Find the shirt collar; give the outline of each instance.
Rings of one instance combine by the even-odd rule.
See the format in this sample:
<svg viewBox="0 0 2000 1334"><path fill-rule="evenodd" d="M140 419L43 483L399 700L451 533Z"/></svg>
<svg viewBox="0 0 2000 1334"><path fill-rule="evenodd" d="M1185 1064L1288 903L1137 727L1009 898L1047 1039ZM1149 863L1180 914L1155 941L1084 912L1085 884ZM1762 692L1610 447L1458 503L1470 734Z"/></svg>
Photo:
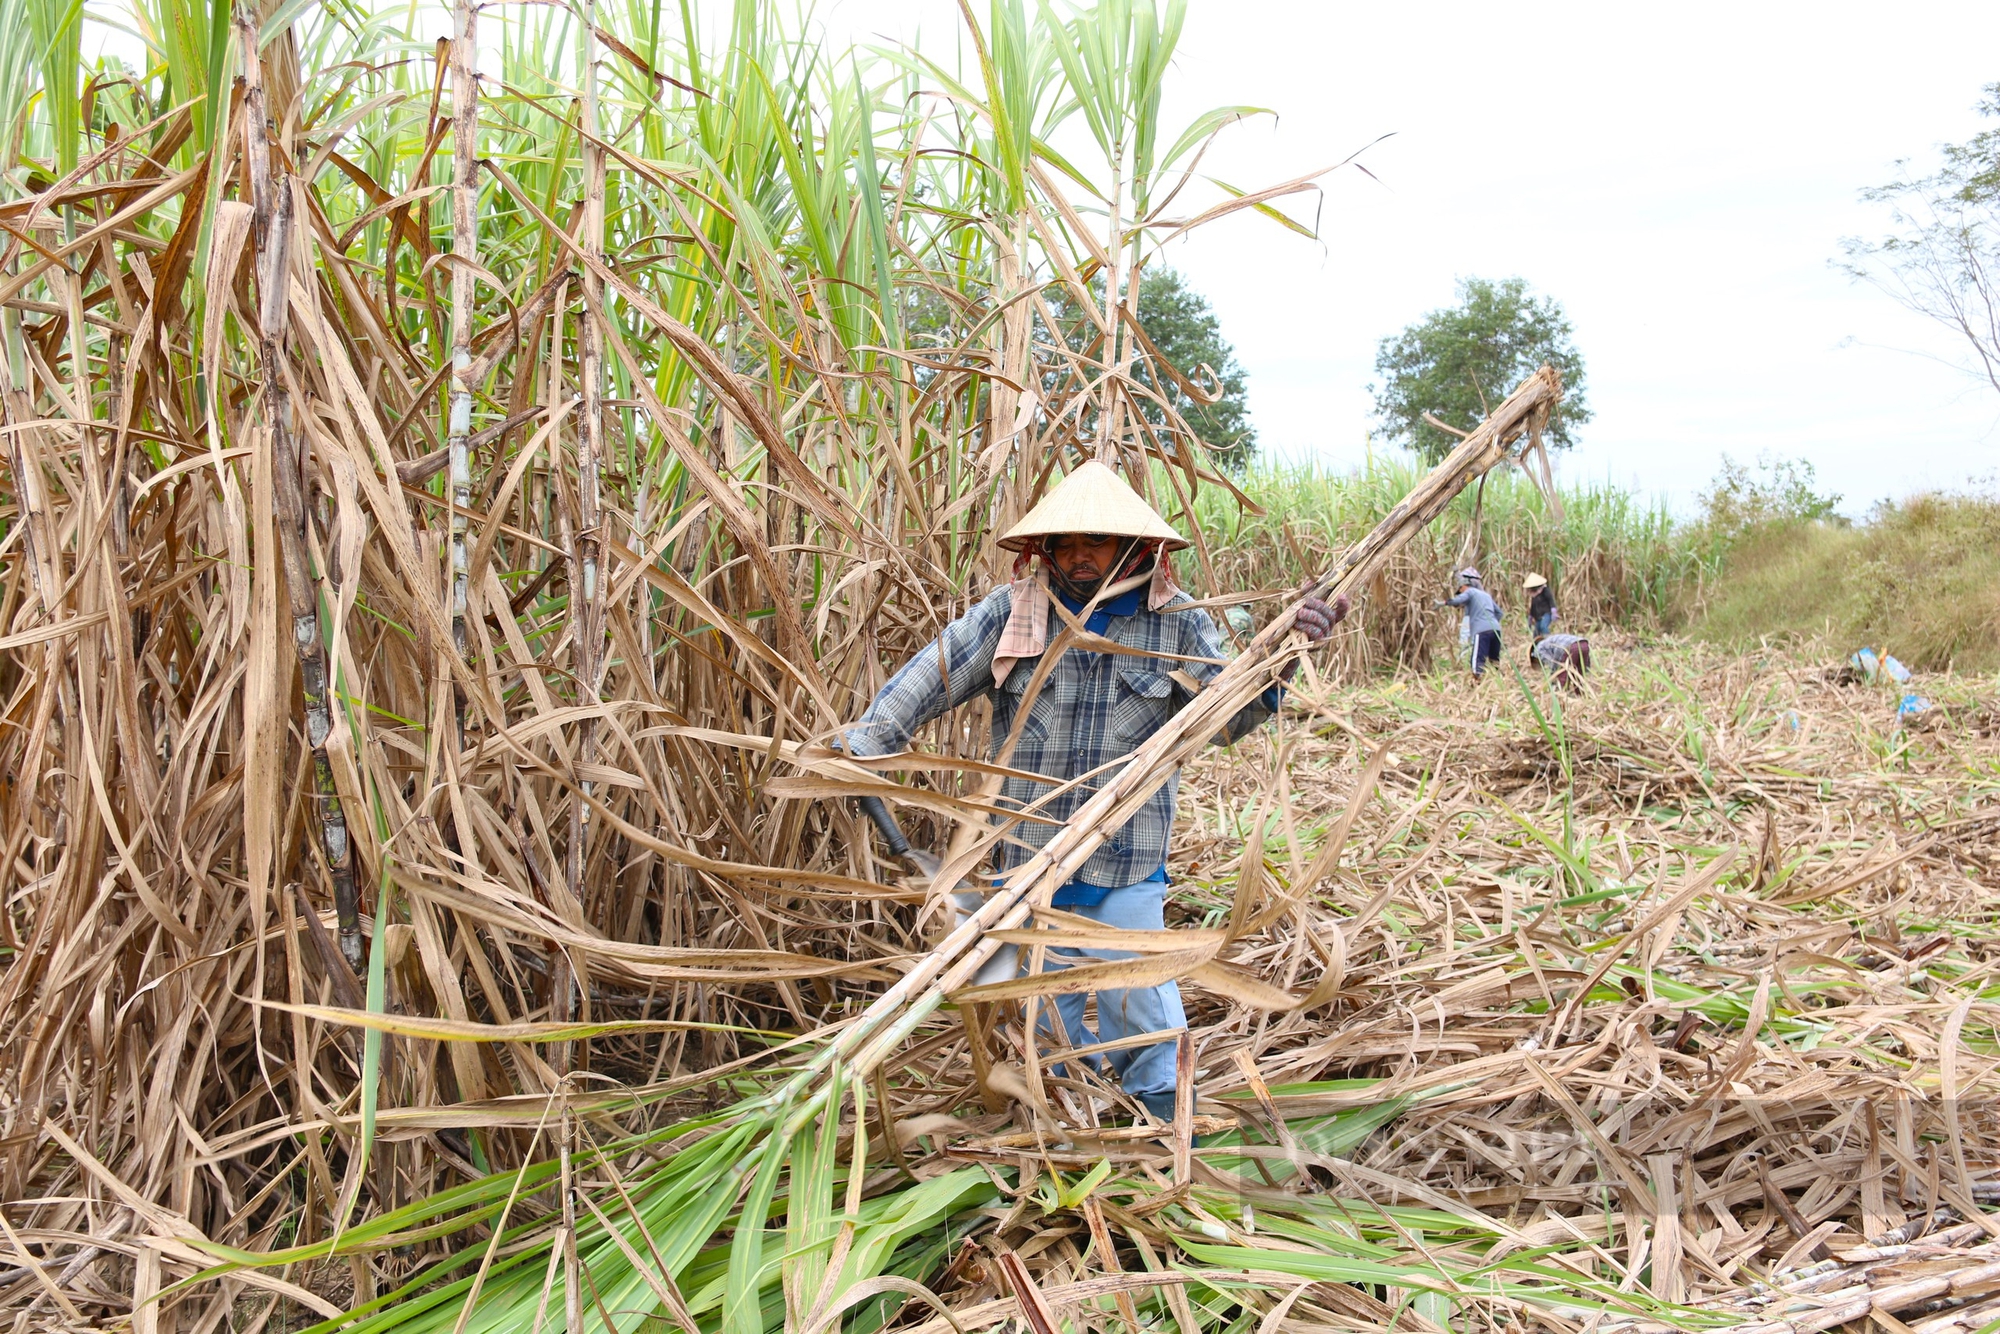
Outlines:
<svg viewBox="0 0 2000 1334"><path fill-rule="evenodd" d="M1144 587L1135 587L1099 605L1098 611L1116 617L1129 617L1138 610L1141 597L1146 591ZM1072 615L1080 615L1086 603L1085 599L1074 599L1058 587L1052 586L1052 590Z"/></svg>

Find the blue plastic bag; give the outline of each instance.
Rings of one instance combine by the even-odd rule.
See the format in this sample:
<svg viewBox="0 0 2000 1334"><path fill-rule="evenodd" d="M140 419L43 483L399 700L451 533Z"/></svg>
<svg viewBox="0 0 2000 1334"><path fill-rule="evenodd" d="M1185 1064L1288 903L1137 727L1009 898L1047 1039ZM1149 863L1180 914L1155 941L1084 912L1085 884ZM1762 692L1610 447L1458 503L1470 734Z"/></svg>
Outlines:
<svg viewBox="0 0 2000 1334"><path fill-rule="evenodd" d="M1849 659L1849 665L1861 673L1867 682L1874 683L1880 675L1886 674L1891 680L1899 684L1909 682L1912 674L1908 668L1893 656L1873 647L1864 647L1857 650Z"/></svg>

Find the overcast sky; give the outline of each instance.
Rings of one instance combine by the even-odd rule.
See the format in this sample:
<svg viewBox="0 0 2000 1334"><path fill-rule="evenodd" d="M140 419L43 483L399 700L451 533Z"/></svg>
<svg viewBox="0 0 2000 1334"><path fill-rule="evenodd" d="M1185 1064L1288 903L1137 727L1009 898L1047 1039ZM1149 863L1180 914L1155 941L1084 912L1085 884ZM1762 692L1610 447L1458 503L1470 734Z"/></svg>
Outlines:
<svg viewBox="0 0 2000 1334"><path fill-rule="evenodd" d="M1169 93L1173 126L1212 104L1268 105L1279 117L1228 130L1206 162L1216 176L1245 187L1296 175L1392 133L1362 157L1376 180L1350 170L1328 180L1316 244L1254 217L1229 220L1167 252L1213 304L1248 373L1253 415L1267 454L1343 465L1363 457L1377 341L1453 298L1457 278L1519 276L1566 308L1586 363L1593 420L1560 468L1570 480L1613 480L1687 506L1727 454L1805 456L1856 513L1875 499L1992 475L2000 432L2000 394L1967 376L1954 337L1830 267L1842 236L1881 230L1884 219L1857 191L1890 178L1898 157L1934 162L1936 144L1970 136L1981 86L2000 79L2000 6L1985 4L1564 4L1347 4L1310 0L1193 0ZM958 20L953 0L837 0L822 10L831 36L952 32Z"/></svg>

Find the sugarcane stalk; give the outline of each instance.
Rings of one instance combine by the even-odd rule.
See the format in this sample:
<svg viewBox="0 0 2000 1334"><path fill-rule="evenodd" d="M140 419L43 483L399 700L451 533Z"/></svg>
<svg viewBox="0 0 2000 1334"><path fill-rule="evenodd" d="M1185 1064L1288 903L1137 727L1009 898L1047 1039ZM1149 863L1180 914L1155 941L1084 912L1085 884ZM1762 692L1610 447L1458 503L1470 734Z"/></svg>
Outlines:
<svg viewBox="0 0 2000 1334"><path fill-rule="evenodd" d="M578 1192L573 1155L577 1127L573 1110L566 1103L561 1114L560 1167L562 1237L562 1255L564 1271L565 1330L579 1331L585 1328L584 1319L582 1270L578 1245L576 1201Z"/></svg>
<svg viewBox="0 0 2000 1334"><path fill-rule="evenodd" d="M478 261L476 221L478 87L476 69L476 9L471 0L457 0L450 62L453 93L454 172L452 193L453 255L451 298L452 367L447 442L450 489L451 630L455 648L462 660L468 653L467 609L469 580L467 531L472 485L469 450L473 390L471 342L474 298L474 271ZM457 720L462 745L464 725L464 699L458 691Z"/></svg>
<svg viewBox="0 0 2000 1334"><path fill-rule="evenodd" d="M1108 198L1109 209L1106 244L1106 289L1104 305L1105 326L1110 343L1104 350L1105 371L1100 380L1104 390L1099 410L1099 436L1096 449L1097 460L1116 467L1122 430L1122 397L1118 374L1123 368L1120 358L1122 326L1117 314L1121 299L1121 245L1124 143L1122 137L1114 141L1111 157L1111 188ZM1081 294L1086 303L1089 296L1088 292Z"/></svg>
<svg viewBox="0 0 2000 1334"><path fill-rule="evenodd" d="M16 500L24 530L22 538L29 583L46 616L53 620L59 616L57 599L63 584L51 535L48 502L38 463L32 463L23 442L28 431L39 431L40 416L32 400L26 348L19 309L11 306L0 312L0 330L4 330L7 371L5 423L10 427L10 456ZM63 700L66 710L69 703L66 692Z"/></svg>
<svg viewBox="0 0 2000 1334"><path fill-rule="evenodd" d="M594 700L601 686L604 613L600 568L603 521L601 491L604 362L602 332L593 313L604 311L601 266L605 220L605 158L600 136L597 72L595 58L597 0L583 0L582 150L585 184L583 251L591 263L585 265L581 277L585 312L579 326L579 351L582 398L579 470L579 527L576 540L582 614L577 645L579 677L588 696ZM585 722L586 745L593 729Z"/></svg>
<svg viewBox="0 0 2000 1334"><path fill-rule="evenodd" d="M584 301L578 327L580 391L578 453L578 523L573 542L570 615L574 629L572 651L580 703L595 703L601 684L604 617L600 567L603 517L601 503L603 360L602 332L596 321L603 307L601 264L604 226L604 155L601 143L595 53L597 0L582 0L580 25L582 157L585 189L582 248L585 259L581 276ZM589 817L588 801L572 801L565 873L574 901L584 903ZM567 961L551 984L561 995L552 997L552 1017L560 1022L573 1015L574 983ZM593 763L596 749L596 720L586 716L578 727L578 763ZM566 1069L569 1044L562 1044L556 1069ZM587 797L595 786L586 780L579 785Z"/></svg>
<svg viewBox="0 0 2000 1334"><path fill-rule="evenodd" d="M838 1096L844 1080L865 1080L1004 944L993 932L1025 925L1159 786L1281 673L1284 663L1303 649L1291 636L1298 612L1308 596L1349 592L1371 577L1394 552L1426 527L1471 479L1507 459L1509 443L1523 435L1536 411L1560 399L1560 378L1544 365L1370 532L1316 579L1182 710L1140 747L1029 861L861 1014L840 1029L794 1076L768 1094L741 1105L739 1116L768 1118L762 1168L741 1178L750 1191L746 1219L767 1190L769 1165ZM745 1227L732 1243L732 1271L761 1256L762 1229ZM935 882L955 885L984 851L976 844L950 859ZM725 1328L740 1324L725 1307Z"/></svg>
<svg viewBox="0 0 2000 1334"><path fill-rule="evenodd" d="M1026 254L1028 226L1025 212L1017 213L1011 221L1011 234L998 247L999 271L1008 305L999 325L1002 371L1012 385L1028 385L1032 343L1032 307L1019 297L1022 280L1022 258ZM1018 439L1013 442L1013 506L1002 516L1010 527L1032 507L1034 478L1037 474L1028 448L1033 438L1032 426L1024 426ZM998 430L1010 430L1019 409L1020 392L1009 389L1004 398L1004 412L996 414ZM1004 465L1004 457L996 466Z"/></svg>
<svg viewBox="0 0 2000 1334"><path fill-rule="evenodd" d="M39 413L31 397L27 352L19 309L10 305L0 312L0 336L4 336L6 367L4 403L0 405L0 421L8 426L9 455L28 583L47 621L58 621L65 582L37 442L41 433ZM40 672L57 683L32 734L48 744L42 728L50 723L62 735L63 752L71 753L68 733L78 715L77 685L72 674L61 669L67 650L53 639L42 646ZM12 866L35 828L24 812L9 832L0 865ZM16 939L11 919L5 932L10 944ZM63 843L67 837L60 822L56 838ZM39 762L45 751L32 751Z"/></svg>
<svg viewBox="0 0 2000 1334"><path fill-rule="evenodd" d="M131 502L130 465L127 454L129 437L124 416L123 380L123 345L125 334L113 330L106 339L106 378L108 386L107 417L114 436L110 502L113 506L112 535L114 549L121 559L130 555L130 518Z"/></svg>
<svg viewBox="0 0 2000 1334"><path fill-rule="evenodd" d="M320 849L334 892L340 948L349 966L359 972L364 960L351 842L325 745L332 728L327 660L318 613L318 585L307 560L304 461L292 428L292 405L284 374L283 354L289 308L292 190L289 180L270 171L266 104L254 11L239 2L232 16L245 68L245 152L251 184L252 238L259 290L259 354L264 413L272 441L273 490L280 555L292 624L294 650L300 667L306 736L311 752Z"/></svg>

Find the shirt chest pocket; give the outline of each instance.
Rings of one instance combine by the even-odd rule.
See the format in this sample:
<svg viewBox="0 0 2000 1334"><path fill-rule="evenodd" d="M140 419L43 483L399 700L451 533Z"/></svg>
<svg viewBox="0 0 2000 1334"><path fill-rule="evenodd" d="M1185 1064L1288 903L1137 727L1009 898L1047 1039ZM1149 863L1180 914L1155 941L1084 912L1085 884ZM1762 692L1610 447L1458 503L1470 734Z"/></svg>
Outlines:
<svg viewBox="0 0 2000 1334"><path fill-rule="evenodd" d="M1164 723L1172 711L1174 684L1169 676L1143 667L1119 667L1116 693L1108 725L1113 735L1131 746L1141 743Z"/></svg>
<svg viewBox="0 0 2000 1334"><path fill-rule="evenodd" d="M1030 683L1036 674L1041 659L1029 659L1015 664L1006 677L992 692L994 707L993 727L994 731L993 744L997 751L1013 728ZM1022 741L1045 739L1048 730L1043 720L1034 716L1039 710L1031 710L1022 728ZM1036 701L1037 706L1050 697L1053 682L1045 681Z"/></svg>

